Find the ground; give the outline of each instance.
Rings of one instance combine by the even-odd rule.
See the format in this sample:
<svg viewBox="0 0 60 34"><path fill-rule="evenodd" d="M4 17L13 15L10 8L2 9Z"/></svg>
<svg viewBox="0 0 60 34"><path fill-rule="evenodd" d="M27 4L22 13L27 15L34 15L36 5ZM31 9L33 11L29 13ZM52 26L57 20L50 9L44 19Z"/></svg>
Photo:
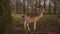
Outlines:
<svg viewBox="0 0 60 34"><path fill-rule="evenodd" d="M15 15L16 17L14 17L14 21L15 20L17 25L16 26L17 30L15 30L16 33L23 34L60 34L60 23L58 17L55 15L44 15L37 23L36 31L33 31L33 24L30 24L30 27L31 31L29 32L26 30L24 30L23 25L24 24L20 21L22 20L23 21L21 15ZM13 16L14 16L14 15L13 15Z"/></svg>

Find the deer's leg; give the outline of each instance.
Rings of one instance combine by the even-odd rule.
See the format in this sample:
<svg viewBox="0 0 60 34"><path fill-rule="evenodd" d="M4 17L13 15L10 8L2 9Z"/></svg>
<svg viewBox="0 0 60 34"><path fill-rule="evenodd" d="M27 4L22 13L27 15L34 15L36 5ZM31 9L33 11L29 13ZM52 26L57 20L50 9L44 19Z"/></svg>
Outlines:
<svg viewBox="0 0 60 34"><path fill-rule="evenodd" d="M26 26L27 22L25 20L24 27L25 31L26 30Z"/></svg>
<svg viewBox="0 0 60 34"><path fill-rule="evenodd" d="M34 22L34 30L36 30L36 22Z"/></svg>
<svg viewBox="0 0 60 34"><path fill-rule="evenodd" d="M28 31L30 31L29 24L28 22L27 27Z"/></svg>

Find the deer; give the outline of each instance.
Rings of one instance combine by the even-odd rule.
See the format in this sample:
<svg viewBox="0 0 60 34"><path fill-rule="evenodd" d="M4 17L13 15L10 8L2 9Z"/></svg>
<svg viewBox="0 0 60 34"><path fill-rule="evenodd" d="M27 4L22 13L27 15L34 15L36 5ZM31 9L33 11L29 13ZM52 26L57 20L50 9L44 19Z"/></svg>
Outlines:
<svg viewBox="0 0 60 34"><path fill-rule="evenodd" d="M25 14L25 18L24 27L25 30L29 29L27 30L30 31L29 25L30 23L34 23L34 30L36 30L36 24L38 20L42 17L45 11L43 5L40 9L40 11L39 15L34 16L33 14L33 16Z"/></svg>

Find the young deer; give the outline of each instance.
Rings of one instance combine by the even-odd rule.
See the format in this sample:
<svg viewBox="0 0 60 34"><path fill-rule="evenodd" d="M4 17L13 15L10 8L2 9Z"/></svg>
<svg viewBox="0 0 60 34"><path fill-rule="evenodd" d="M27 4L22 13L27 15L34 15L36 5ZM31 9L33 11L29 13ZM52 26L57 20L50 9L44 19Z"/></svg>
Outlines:
<svg viewBox="0 0 60 34"><path fill-rule="evenodd" d="M45 12L44 8L42 8L44 7L40 8L40 12L39 15L34 16L33 14L33 18L31 15L27 15L26 13L25 18L24 28L25 30L28 29L29 32L30 30L29 25L30 23L34 23L34 30L36 30L36 24L38 20L42 17L44 12ZM28 28L26 28L26 27L27 27Z"/></svg>

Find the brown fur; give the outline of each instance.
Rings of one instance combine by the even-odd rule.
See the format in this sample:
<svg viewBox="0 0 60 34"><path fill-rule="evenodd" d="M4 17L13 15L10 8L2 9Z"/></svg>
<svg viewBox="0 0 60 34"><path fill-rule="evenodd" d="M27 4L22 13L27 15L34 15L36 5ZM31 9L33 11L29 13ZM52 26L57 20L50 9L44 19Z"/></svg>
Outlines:
<svg viewBox="0 0 60 34"><path fill-rule="evenodd" d="M26 15L25 20L24 27L26 31L26 26L29 32L30 30L29 25L30 23L34 23L34 30L36 30L36 22L42 17L44 12L45 12L44 8L42 8L44 7L40 8L40 12L39 15L27 15L26 13L25 17Z"/></svg>

